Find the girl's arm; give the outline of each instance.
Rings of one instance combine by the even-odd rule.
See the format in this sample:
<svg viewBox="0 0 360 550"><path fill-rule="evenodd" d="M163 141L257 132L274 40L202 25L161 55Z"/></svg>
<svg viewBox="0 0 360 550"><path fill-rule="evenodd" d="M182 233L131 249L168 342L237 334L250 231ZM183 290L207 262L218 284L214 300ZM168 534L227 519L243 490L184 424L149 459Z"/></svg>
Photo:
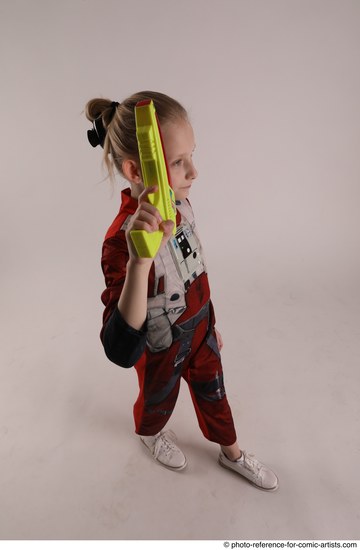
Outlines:
<svg viewBox="0 0 360 550"><path fill-rule="evenodd" d="M151 263L148 264L150 265L138 263L130 259L127 265L127 269L125 281L118 303L118 309L126 323L136 330L141 330L146 319L147 313L147 304L148 282L149 272L151 267Z"/></svg>
<svg viewBox="0 0 360 550"><path fill-rule="evenodd" d="M156 191L156 187L152 187L144 190L139 197L139 204L138 208L132 217L126 231L126 238L129 251L129 258L124 286L118 302L118 309L122 317L128 325L137 330L141 330L147 317L147 306L148 280L153 258L142 258L138 257L131 240L130 231L136 229L145 230L150 232L163 229L164 235L161 247L165 246L172 234L173 222L169 221L163 221L157 209L148 202L148 195Z"/></svg>
<svg viewBox="0 0 360 550"><path fill-rule="evenodd" d="M219 331L215 328L216 339L219 350L220 351L222 350L224 343L223 345L223 340L221 335Z"/></svg>

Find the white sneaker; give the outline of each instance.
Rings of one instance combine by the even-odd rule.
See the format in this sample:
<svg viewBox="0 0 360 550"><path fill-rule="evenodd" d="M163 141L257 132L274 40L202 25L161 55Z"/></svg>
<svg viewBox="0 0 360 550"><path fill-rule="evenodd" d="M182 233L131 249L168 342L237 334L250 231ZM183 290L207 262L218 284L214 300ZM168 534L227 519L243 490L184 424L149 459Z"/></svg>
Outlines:
<svg viewBox="0 0 360 550"><path fill-rule="evenodd" d="M175 445L176 437L174 433L170 430L164 432L160 432L154 436L140 436L140 439L149 450L156 461L169 469L179 471L185 468L187 464L186 458L182 451Z"/></svg>
<svg viewBox="0 0 360 550"><path fill-rule="evenodd" d="M219 461L220 465L237 473L245 477L254 485L258 488L268 491L273 491L277 490L279 483L278 479L274 472L257 460L254 455L246 453L246 451L242 451L241 457L236 461L229 460L221 450L219 457Z"/></svg>

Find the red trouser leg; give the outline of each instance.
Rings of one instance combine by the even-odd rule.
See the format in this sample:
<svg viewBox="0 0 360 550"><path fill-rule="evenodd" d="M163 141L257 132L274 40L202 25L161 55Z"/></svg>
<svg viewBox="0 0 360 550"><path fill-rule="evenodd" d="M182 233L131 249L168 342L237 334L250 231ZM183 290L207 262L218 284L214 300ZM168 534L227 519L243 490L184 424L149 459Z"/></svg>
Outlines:
<svg viewBox="0 0 360 550"><path fill-rule="evenodd" d="M134 412L135 430L138 435L154 435L163 429L170 417L174 409L180 388L181 373L182 365L176 368L174 362L180 344L176 343L167 351L154 354L147 350L145 355L135 367L137 371L140 390L138 398L134 406Z"/></svg>
<svg viewBox="0 0 360 550"><path fill-rule="evenodd" d="M211 441L227 446L232 445L236 440L236 434L230 408L225 393L222 366L213 328L209 331L208 326L213 327L213 316L211 315L210 324L206 318L198 324L193 334L190 353L183 362L175 367L175 360L181 345L179 342L175 342L170 349L160 353L154 354L147 351L140 362L136 366L140 388L140 392L134 407L134 414L136 433L143 435L154 435L160 431L168 421L175 406L179 391L182 376L188 383L200 427L205 437Z"/></svg>
<svg viewBox="0 0 360 550"><path fill-rule="evenodd" d="M229 446L236 442L237 438L232 415L225 391L223 379L223 371L219 352L216 340L214 329L213 328L201 342L195 354L190 357L188 367L183 375L184 379L188 382L191 395L197 416L200 428L206 438L223 446Z"/></svg>

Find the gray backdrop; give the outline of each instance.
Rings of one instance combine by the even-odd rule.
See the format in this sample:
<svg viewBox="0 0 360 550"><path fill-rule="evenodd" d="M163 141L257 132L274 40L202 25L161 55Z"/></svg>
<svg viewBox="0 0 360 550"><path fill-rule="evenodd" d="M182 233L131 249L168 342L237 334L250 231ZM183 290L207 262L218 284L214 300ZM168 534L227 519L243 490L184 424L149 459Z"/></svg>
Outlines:
<svg viewBox="0 0 360 550"><path fill-rule="evenodd" d="M0 0L1 79L1 297L0 534L1 538L170 539L266 539L359 538L359 273L360 3L356 0L137 0ZM237 425L240 445L271 465L279 475L281 487L277 494L266 495L216 465L218 448L202 438L185 385L171 423L189 460L189 468L179 476L153 464L133 433L132 406L138 392L135 371L124 371L106 361L100 342L103 280L100 268L101 245L106 230L118 210L121 179L112 190L101 167L101 150L91 148L85 135L89 126L82 112L88 99L100 95L118 101L141 89L154 89L176 97L188 109L197 138L195 160L199 173L190 196L206 252L218 326L225 343L223 358L227 391Z"/></svg>

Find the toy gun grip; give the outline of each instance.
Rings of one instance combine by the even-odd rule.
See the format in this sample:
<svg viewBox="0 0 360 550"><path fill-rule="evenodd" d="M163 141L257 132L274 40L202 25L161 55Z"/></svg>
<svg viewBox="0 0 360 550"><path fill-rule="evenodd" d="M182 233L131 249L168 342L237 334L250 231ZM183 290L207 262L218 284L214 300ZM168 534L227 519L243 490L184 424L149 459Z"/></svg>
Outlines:
<svg viewBox="0 0 360 550"><path fill-rule="evenodd" d="M170 180L162 145L161 135L156 116L155 108L152 100L138 102L135 108L136 130L144 187L150 187L156 185L159 189L154 193L148 195L149 202L157 208L163 220L172 220L174 223L173 233L175 236L176 230L176 210L174 193L170 185ZM164 234L161 230L150 233L144 230L132 230L130 233L135 248L139 257L155 257L158 251Z"/></svg>

